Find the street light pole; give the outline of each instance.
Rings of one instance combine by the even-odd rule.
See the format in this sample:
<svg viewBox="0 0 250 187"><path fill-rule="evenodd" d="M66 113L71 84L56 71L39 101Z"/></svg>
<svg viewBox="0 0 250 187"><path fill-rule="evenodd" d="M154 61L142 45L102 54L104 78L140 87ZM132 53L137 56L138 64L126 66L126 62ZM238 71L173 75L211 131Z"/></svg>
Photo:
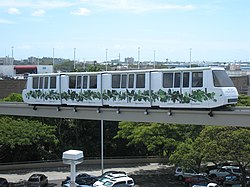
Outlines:
<svg viewBox="0 0 250 187"><path fill-rule="evenodd" d="M12 60L12 65L14 65L14 61L13 52L14 47L12 45L11 49L12 47L12 59L11 62Z"/></svg>
<svg viewBox="0 0 250 187"><path fill-rule="evenodd" d="M140 69L140 47L138 47L138 69Z"/></svg>
<svg viewBox="0 0 250 187"><path fill-rule="evenodd" d="M75 72L76 65L75 58L76 52L76 48L74 48L74 70Z"/></svg>
<svg viewBox="0 0 250 187"><path fill-rule="evenodd" d="M192 48L190 48L190 69L191 67L191 58L192 52Z"/></svg>
<svg viewBox="0 0 250 187"><path fill-rule="evenodd" d="M53 49L53 73L54 71L54 47Z"/></svg>
<svg viewBox="0 0 250 187"><path fill-rule="evenodd" d="M106 47L106 64L105 62L106 68L106 72L107 70L107 57L108 49Z"/></svg>

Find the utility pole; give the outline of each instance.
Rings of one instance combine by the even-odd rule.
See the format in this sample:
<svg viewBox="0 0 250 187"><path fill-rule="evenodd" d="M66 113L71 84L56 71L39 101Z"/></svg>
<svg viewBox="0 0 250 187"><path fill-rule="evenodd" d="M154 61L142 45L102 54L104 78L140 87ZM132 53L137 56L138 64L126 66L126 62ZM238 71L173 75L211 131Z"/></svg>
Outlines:
<svg viewBox="0 0 250 187"><path fill-rule="evenodd" d="M107 65L108 61L107 63L107 57L108 49L106 47L106 64L105 62L106 68L106 72L107 70Z"/></svg>
<svg viewBox="0 0 250 187"><path fill-rule="evenodd" d="M76 52L76 48L74 48L74 70L75 72L76 64L75 58Z"/></svg>
<svg viewBox="0 0 250 187"><path fill-rule="evenodd" d="M192 48L190 48L190 69L191 67L191 62L192 52Z"/></svg>
<svg viewBox="0 0 250 187"><path fill-rule="evenodd" d="M140 69L140 47L138 47L138 69Z"/></svg>
<svg viewBox="0 0 250 187"><path fill-rule="evenodd" d="M11 62L12 60L12 65L14 65L14 61L13 52L14 47L12 45L11 49L12 47L12 59Z"/></svg>

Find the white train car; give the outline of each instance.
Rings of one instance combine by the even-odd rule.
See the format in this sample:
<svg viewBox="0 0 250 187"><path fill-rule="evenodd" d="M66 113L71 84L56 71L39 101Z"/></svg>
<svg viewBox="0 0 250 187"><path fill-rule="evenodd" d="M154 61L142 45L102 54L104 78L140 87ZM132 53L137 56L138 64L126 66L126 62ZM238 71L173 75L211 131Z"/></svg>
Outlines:
<svg viewBox="0 0 250 187"><path fill-rule="evenodd" d="M27 88L23 90L23 98L24 102L34 105L61 105L84 106L99 106L122 107L143 107L180 108L214 108L237 103L238 97L238 93L231 80L223 68L207 67L205 68L189 68L167 69L137 70L118 71L98 72L84 72L45 74L30 74L27 80Z"/></svg>

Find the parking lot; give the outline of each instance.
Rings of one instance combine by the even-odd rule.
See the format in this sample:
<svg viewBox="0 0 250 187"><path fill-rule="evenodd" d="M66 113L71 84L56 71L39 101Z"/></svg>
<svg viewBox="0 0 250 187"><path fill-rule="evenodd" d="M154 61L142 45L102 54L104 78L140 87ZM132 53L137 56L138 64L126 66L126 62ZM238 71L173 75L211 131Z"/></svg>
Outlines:
<svg viewBox="0 0 250 187"><path fill-rule="evenodd" d="M121 171L126 171L129 176L133 178L137 187L184 187L185 185L178 181L173 177L174 168L166 165L159 164L151 164L136 166L115 167L105 169L104 171L112 170ZM6 171L1 171L0 176L6 178L9 182L13 183L13 186L24 186L26 181L32 173L42 173L48 176L49 182L49 187L56 186L61 186L61 182L68 176L70 175L70 171L69 167L63 168L51 168L47 170L34 169L25 171L26 170ZM101 170L94 168L87 168L81 167L83 168L77 168L77 173L86 173L97 176L101 175Z"/></svg>

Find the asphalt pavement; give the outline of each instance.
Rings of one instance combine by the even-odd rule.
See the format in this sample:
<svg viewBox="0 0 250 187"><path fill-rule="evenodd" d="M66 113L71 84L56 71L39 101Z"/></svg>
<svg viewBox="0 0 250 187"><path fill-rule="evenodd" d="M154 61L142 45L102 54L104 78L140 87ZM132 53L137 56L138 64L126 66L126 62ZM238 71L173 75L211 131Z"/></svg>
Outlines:
<svg viewBox="0 0 250 187"><path fill-rule="evenodd" d="M109 170L124 171L131 177L133 178L137 187L183 187L185 186L173 177L174 167L162 164L153 163L151 164L136 166L119 167L105 168L104 172ZM49 182L49 187L57 186L61 186L61 182L68 176L70 175L70 167L63 168L59 168L39 169L27 170L5 171L0 171L0 177L6 178L10 182L16 184L21 184L16 186L22 186L23 182L28 180L29 176L35 173L41 173L45 174L48 178ZM87 174L98 176L102 174L101 169L97 168L89 168L82 166L77 168L77 173L89 173Z"/></svg>

